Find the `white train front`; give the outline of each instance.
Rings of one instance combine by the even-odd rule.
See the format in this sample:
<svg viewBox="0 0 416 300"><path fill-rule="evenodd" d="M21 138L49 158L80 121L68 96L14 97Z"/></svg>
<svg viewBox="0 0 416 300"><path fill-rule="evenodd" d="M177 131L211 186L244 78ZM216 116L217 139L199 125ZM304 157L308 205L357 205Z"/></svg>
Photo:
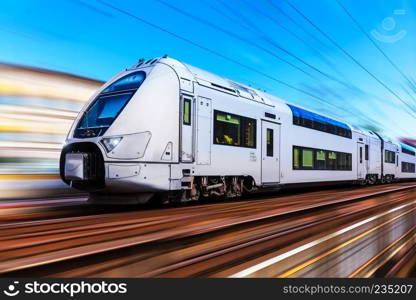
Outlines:
<svg viewBox="0 0 416 300"><path fill-rule="evenodd" d="M415 179L416 149L390 140L377 134L310 111L258 90L239 84L170 58L165 57L141 62L117 75L103 86L90 100L73 123L61 155L60 168L62 179L73 187L90 193L90 198L95 200L122 199L145 202L156 194L165 200L178 201L195 200L202 196L214 195L232 197L247 193L298 184L314 184L340 182L351 182L372 184L402 179Z"/></svg>

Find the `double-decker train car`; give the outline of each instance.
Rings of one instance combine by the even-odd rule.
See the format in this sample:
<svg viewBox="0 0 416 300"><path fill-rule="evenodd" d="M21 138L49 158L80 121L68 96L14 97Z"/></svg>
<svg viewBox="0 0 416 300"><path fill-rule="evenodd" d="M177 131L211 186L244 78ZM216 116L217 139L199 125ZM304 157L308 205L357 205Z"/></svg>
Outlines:
<svg viewBox="0 0 416 300"><path fill-rule="evenodd" d="M187 201L214 195L229 197L239 196L243 193L279 189L285 186L348 182L366 184L416 178L415 168L416 160L414 148L393 141L374 132L352 126L346 123L295 105L269 94L218 76L168 57L162 57L140 62L117 75L96 92L74 121L61 154L60 171L62 179L72 187L89 192L92 200L123 199L145 202L156 194L162 199L173 201Z"/></svg>

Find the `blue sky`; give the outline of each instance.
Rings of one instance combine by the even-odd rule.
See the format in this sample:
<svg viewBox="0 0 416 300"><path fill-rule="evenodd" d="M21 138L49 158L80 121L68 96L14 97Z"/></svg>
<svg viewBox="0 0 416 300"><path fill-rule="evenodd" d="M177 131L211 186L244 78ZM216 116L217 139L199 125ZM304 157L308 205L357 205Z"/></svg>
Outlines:
<svg viewBox="0 0 416 300"><path fill-rule="evenodd" d="M369 0L365 1L345 0L236 0L232 1L220 0L144 0L138 1L116 0L63 0L47 1L16 0L0 2L0 61L52 69L103 80L107 80L124 68L134 64L140 57L149 58L165 54L226 77L264 90L292 102L332 115L357 125L374 125L390 136L416 137L416 34L415 2L408 0ZM102 3L107 3L122 10L258 71L253 71L197 47L140 21Z"/></svg>

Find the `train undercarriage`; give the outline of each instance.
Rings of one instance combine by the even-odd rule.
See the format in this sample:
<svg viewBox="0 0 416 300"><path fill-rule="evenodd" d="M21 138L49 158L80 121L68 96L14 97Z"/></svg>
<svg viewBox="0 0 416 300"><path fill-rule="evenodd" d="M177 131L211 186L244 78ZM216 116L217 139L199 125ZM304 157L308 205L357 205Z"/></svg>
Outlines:
<svg viewBox="0 0 416 300"><path fill-rule="evenodd" d="M90 193L89 202L96 204L144 204L148 203L167 204L184 203L196 201L203 199L216 198L234 198L263 191L271 191L270 187L263 187L256 185L255 180L250 176L187 176L182 179L182 189L180 190L165 192L152 192L127 194ZM365 179L355 182L364 185L386 184L391 183L397 180L394 175L386 174L381 178L376 174L368 174ZM279 190L281 186L277 188L275 186L274 191Z"/></svg>

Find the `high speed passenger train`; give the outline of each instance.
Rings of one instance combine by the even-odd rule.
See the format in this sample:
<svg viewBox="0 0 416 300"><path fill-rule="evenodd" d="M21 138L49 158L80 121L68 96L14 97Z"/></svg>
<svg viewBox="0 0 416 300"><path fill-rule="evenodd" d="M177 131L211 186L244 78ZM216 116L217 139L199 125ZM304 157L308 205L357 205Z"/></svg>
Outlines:
<svg viewBox="0 0 416 300"><path fill-rule="evenodd" d="M312 111L256 89L229 80L165 56L161 58L143 60L115 76L93 95L74 121L61 154L60 165L61 177L66 183L79 190L88 191L92 200L124 199L145 203L155 194L171 201L187 201L215 195L229 197L239 196L244 193L277 189L290 185L350 182L364 184L387 183L402 179L415 179L416 149L389 139L371 131L354 127L346 123Z"/></svg>

